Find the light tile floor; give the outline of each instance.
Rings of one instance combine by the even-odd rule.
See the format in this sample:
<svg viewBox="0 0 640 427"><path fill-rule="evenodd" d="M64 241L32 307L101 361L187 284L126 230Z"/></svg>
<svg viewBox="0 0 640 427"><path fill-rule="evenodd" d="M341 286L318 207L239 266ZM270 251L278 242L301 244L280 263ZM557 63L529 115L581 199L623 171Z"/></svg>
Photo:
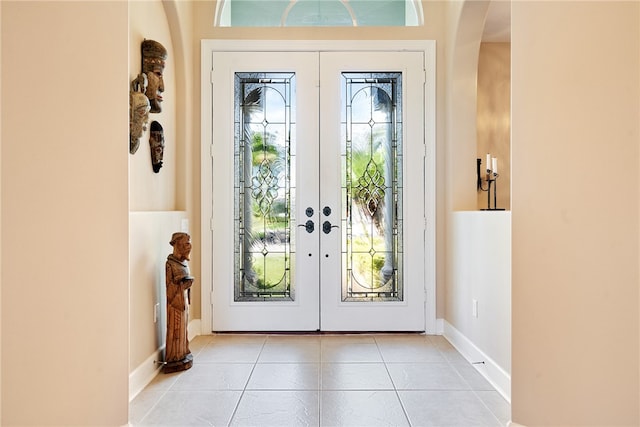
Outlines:
<svg viewBox="0 0 640 427"><path fill-rule="evenodd" d="M158 375L130 404L130 425L137 426L173 425L178 426L453 426L459 427L507 425L510 418L510 406L492 387L443 337L414 334L300 335L267 334L263 335L221 334L197 337L189 344L195 360L192 369L179 373Z"/></svg>

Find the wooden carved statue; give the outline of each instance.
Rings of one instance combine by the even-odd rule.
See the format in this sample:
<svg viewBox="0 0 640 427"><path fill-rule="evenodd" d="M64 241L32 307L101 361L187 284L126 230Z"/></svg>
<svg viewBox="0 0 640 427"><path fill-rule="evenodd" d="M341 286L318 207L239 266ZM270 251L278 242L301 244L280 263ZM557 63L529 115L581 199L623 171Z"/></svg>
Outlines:
<svg viewBox="0 0 640 427"><path fill-rule="evenodd" d="M150 102L151 109L150 110L151 113L157 113L161 112L161 103L163 100L161 93L164 92L164 86L163 75L165 66L165 62L167 58L167 50L163 45L155 41L145 39L142 43L142 73L146 74L148 79L148 84L145 93Z"/></svg>
<svg viewBox="0 0 640 427"><path fill-rule="evenodd" d="M189 258L192 244L188 233L173 233L170 243L173 247L173 253L168 256L166 264L167 325L165 360L163 367L163 373L175 372L189 369L193 363L193 357L189 348L187 327L188 323L188 314L190 299L190 289L194 280L190 273L187 262Z"/></svg>

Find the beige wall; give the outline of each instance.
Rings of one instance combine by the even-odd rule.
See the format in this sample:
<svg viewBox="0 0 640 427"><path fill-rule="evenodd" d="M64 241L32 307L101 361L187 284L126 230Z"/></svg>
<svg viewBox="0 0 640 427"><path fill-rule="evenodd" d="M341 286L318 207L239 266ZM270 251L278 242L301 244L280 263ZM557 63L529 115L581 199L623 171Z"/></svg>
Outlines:
<svg viewBox="0 0 640 427"><path fill-rule="evenodd" d="M136 153L129 156L129 187L130 209L129 242L130 281L129 300L130 323L129 342L130 348L129 367L130 373L147 367L151 373L160 366L146 360L151 356L156 360L162 360L162 355L157 352L164 344L165 327L163 314L154 323L154 310L157 303L162 314L165 310L164 267L166 256L173 251L168 243L173 232L181 231L179 220L173 212L176 205L177 144L176 137L176 107L177 103L175 53L165 11L161 0L153 1L135 1L129 3L129 66L128 77L131 82L141 71L141 44L144 39L154 40L162 44L168 52L164 73L165 88L161 113L149 113L149 126L154 119L162 125L165 139L163 166L158 173L154 173L151 164L149 140L149 131L144 132L140 140L140 147Z"/></svg>
<svg viewBox="0 0 640 427"><path fill-rule="evenodd" d="M145 131L140 141L140 147L136 153L129 156L130 182L130 211L168 211L176 209L176 163L177 148L176 133L176 113L177 103L175 53L163 4L160 0L153 1L129 1L129 80L134 80L141 71L141 44L144 39L154 40L162 44L168 52L164 73L165 90L163 94L162 112L149 114L149 127L152 121L156 121L163 126L165 145L163 166L158 173L154 173L151 164L149 140L149 131Z"/></svg>
<svg viewBox="0 0 640 427"><path fill-rule="evenodd" d="M439 76L445 80L446 90L437 92L446 99L446 110L438 110L441 112L445 111L446 135L445 156L438 164L444 171L444 214L449 215L454 211L476 210L477 206L476 173L477 133L476 129L477 109L477 81L479 52L485 17L489 4L488 0L472 1L452 1L448 3L447 13L446 60L445 74ZM440 239L447 240L448 229ZM447 270L452 267L447 264Z"/></svg>
<svg viewBox="0 0 640 427"><path fill-rule="evenodd" d="M522 2L512 2L512 191L513 275L512 420L522 425L640 425L639 396L638 235L640 77L640 2Z"/></svg>
<svg viewBox="0 0 640 427"><path fill-rule="evenodd" d="M128 90L128 16L126 2L44 2L4 1L0 5L2 12L2 168L1 216L2 246L2 425L123 425L127 423L128 352L128 187Z"/></svg>
<svg viewBox="0 0 640 427"><path fill-rule="evenodd" d="M0 425L2 422L2 403L3 402L2 393L2 341L0 333ZM3 103L0 101L0 188L2 188L2 137L1 133L2 125L2 107ZM2 262L0 262L0 332L2 331L2 266ZM2 260L2 243L1 245L2 237L2 198L0 194L0 260ZM2 33L2 8L0 4L0 36ZM2 93L1 74L1 70L0 72L0 100L3 99ZM1 36L0 37L0 62L2 58L2 49Z"/></svg>
<svg viewBox="0 0 640 427"><path fill-rule="evenodd" d="M0 334L0 425L2 422L2 404L3 400L2 395L2 345L1 332ZM2 188L2 137L1 133L2 125L2 102L0 102L0 188ZM2 330L2 262L0 262L0 333ZM1 245L2 237L2 198L0 194L0 260L2 260L2 243ZM2 8L0 4L0 36L2 33ZM0 72L0 100L3 99L2 93L1 74L1 70ZM1 36L0 39L0 61L2 58L2 49Z"/></svg>
<svg viewBox="0 0 640 427"><path fill-rule="evenodd" d="M444 232L438 243L438 255L445 262L439 273L446 283L444 293L438 296L445 301L444 320L444 334L464 354L475 360L485 360L485 365L481 370L505 396L509 399L510 379L510 309L510 216L505 212L477 212L476 167L479 138L485 131L478 123L480 89L479 84L480 76L487 67L481 65L481 38L484 30L485 18L489 5L489 1L451 1L447 9L446 66L445 78L446 90L439 95L446 98L446 140L444 161L437 164L444 172L444 215L439 224L444 224ZM478 300L478 317L473 317L472 302Z"/></svg>
<svg viewBox="0 0 640 427"><path fill-rule="evenodd" d="M163 127L165 142L163 166L158 173L154 173L151 164L148 129L140 138L140 146L136 153L129 156L129 192L130 204L129 247L130 269L129 309L130 315L129 330L129 344L130 348L129 367L131 373L153 355L164 345L163 315L153 323L154 305L159 304L161 312L165 311L163 270L167 255L171 252L170 241L172 221L162 213L175 209L176 201L176 107L175 56L166 16L162 3L158 1L135 1L129 3L129 81L134 80L141 71L141 44L144 39L156 40L167 49L168 54L163 77L165 88L163 95L162 112L149 114L148 128L153 121L158 121ZM161 354L155 359L162 360ZM147 227L152 227L152 233Z"/></svg>
<svg viewBox="0 0 640 427"><path fill-rule="evenodd" d="M129 279L130 283L129 302L130 319L129 324L129 397L132 398L156 375L160 365L156 362L164 360L164 348L166 341L166 288L165 265L167 257L172 251L169 241L172 233L182 229L182 221L188 217L184 211L149 211L145 212L131 212L129 216L129 254L130 260ZM153 310L157 303L157 312Z"/></svg>
<svg viewBox="0 0 640 427"><path fill-rule="evenodd" d="M492 188L490 196L491 209L496 207L510 210L511 177L510 172L511 167L510 144L510 100L511 96L510 87L510 73L511 69L510 56L511 47L510 43L481 43L479 52L477 82L477 158L482 159L481 171L483 179L486 168L486 154L489 153L498 159L498 167L497 192ZM479 191L477 197L477 209L484 209L488 207L487 192Z"/></svg>
<svg viewBox="0 0 640 427"><path fill-rule="evenodd" d="M193 247L190 268L196 275L200 270L201 264L200 220L200 129L199 125L200 109L199 85L196 89L196 83L200 79L193 79L194 65L200 54L194 47L200 43L194 41L193 12L192 1L162 1L166 15L174 49L176 89L175 99L176 105L175 125L176 129L176 173L175 177L176 195L176 204L174 209L186 212L189 223L189 231L192 237ZM192 288L190 316L195 319L200 319L201 297L201 285L198 274Z"/></svg>
<svg viewBox="0 0 640 427"><path fill-rule="evenodd" d="M478 58L488 1L452 1L447 5L446 61L444 76L445 90L439 92L446 100L444 116L446 126L444 152L437 165L440 169L441 183L443 198L438 200L440 216L439 223L442 228L437 247L439 276L443 278L445 285L438 297L444 301L444 310L440 313L442 318L455 327L466 332L462 324L463 318L456 315L456 305L465 305L469 307L470 301L458 301L455 295L470 294L470 283L457 282L455 278L460 268L456 254L466 249L456 246L465 242L454 238L456 232L453 217L455 211L476 210L476 169L477 135L476 131Z"/></svg>
<svg viewBox="0 0 640 427"><path fill-rule="evenodd" d="M194 248L190 268L199 278L199 225L192 215L200 209L193 206L193 200L199 200L199 187L194 185L194 174L200 172L198 167L194 172L194 151L199 153L198 141L193 141L193 135L198 133L193 124L193 85L191 77L192 62L191 45L191 4L187 2L156 1L129 1L129 79L134 79L141 70L140 44L145 38L158 41L168 50L168 56L164 73L165 89L161 113L150 113L149 122L156 120L163 126L165 139L164 164L157 175L151 168L148 130L142 137L140 149L129 157L130 179L129 183L130 209L129 247L130 251L130 306L130 355L129 362L131 398L153 377L159 367L157 361L162 360L166 333L165 314L166 298L164 269L166 258L172 251L169 241L173 232L188 231L193 236ZM191 297L190 319L200 318L200 283L196 280ZM154 319L156 304L158 311Z"/></svg>

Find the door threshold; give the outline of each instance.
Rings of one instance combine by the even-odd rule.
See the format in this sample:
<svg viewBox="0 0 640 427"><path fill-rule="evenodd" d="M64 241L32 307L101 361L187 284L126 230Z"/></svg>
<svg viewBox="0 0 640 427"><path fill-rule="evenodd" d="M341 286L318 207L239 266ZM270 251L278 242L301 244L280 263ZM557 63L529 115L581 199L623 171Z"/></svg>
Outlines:
<svg viewBox="0 0 640 427"><path fill-rule="evenodd" d="M213 331L212 334L217 335L232 335L230 334L245 335L364 335L368 334L387 335L402 335L400 334L424 335L426 331L321 331L316 331Z"/></svg>

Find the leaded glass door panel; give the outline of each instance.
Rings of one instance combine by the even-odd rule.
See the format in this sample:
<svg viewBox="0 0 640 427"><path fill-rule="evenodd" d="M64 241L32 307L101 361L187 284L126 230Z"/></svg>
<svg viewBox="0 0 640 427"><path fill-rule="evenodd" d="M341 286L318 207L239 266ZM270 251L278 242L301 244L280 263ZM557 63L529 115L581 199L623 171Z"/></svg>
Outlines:
<svg viewBox="0 0 640 427"><path fill-rule="evenodd" d="M424 152L422 96L423 72L421 52L270 53L215 53L213 59L213 255L213 330L299 330L364 331L424 330L424 201L423 176Z"/></svg>
<svg viewBox="0 0 640 427"><path fill-rule="evenodd" d="M212 228L213 232L213 326L215 330L277 331L282 330L319 330L319 287L318 232L305 224L317 222L318 186L318 53L301 52L282 55L260 52L214 52L213 57L213 116L212 120L213 202Z"/></svg>
<svg viewBox="0 0 640 427"><path fill-rule="evenodd" d="M423 54L415 52L358 52L340 53L328 52L322 54L320 66L321 94L320 142L321 176L320 199L332 209L326 220L338 226L320 240L321 252L321 328L328 331L422 331L425 325L424 292L424 166Z"/></svg>

